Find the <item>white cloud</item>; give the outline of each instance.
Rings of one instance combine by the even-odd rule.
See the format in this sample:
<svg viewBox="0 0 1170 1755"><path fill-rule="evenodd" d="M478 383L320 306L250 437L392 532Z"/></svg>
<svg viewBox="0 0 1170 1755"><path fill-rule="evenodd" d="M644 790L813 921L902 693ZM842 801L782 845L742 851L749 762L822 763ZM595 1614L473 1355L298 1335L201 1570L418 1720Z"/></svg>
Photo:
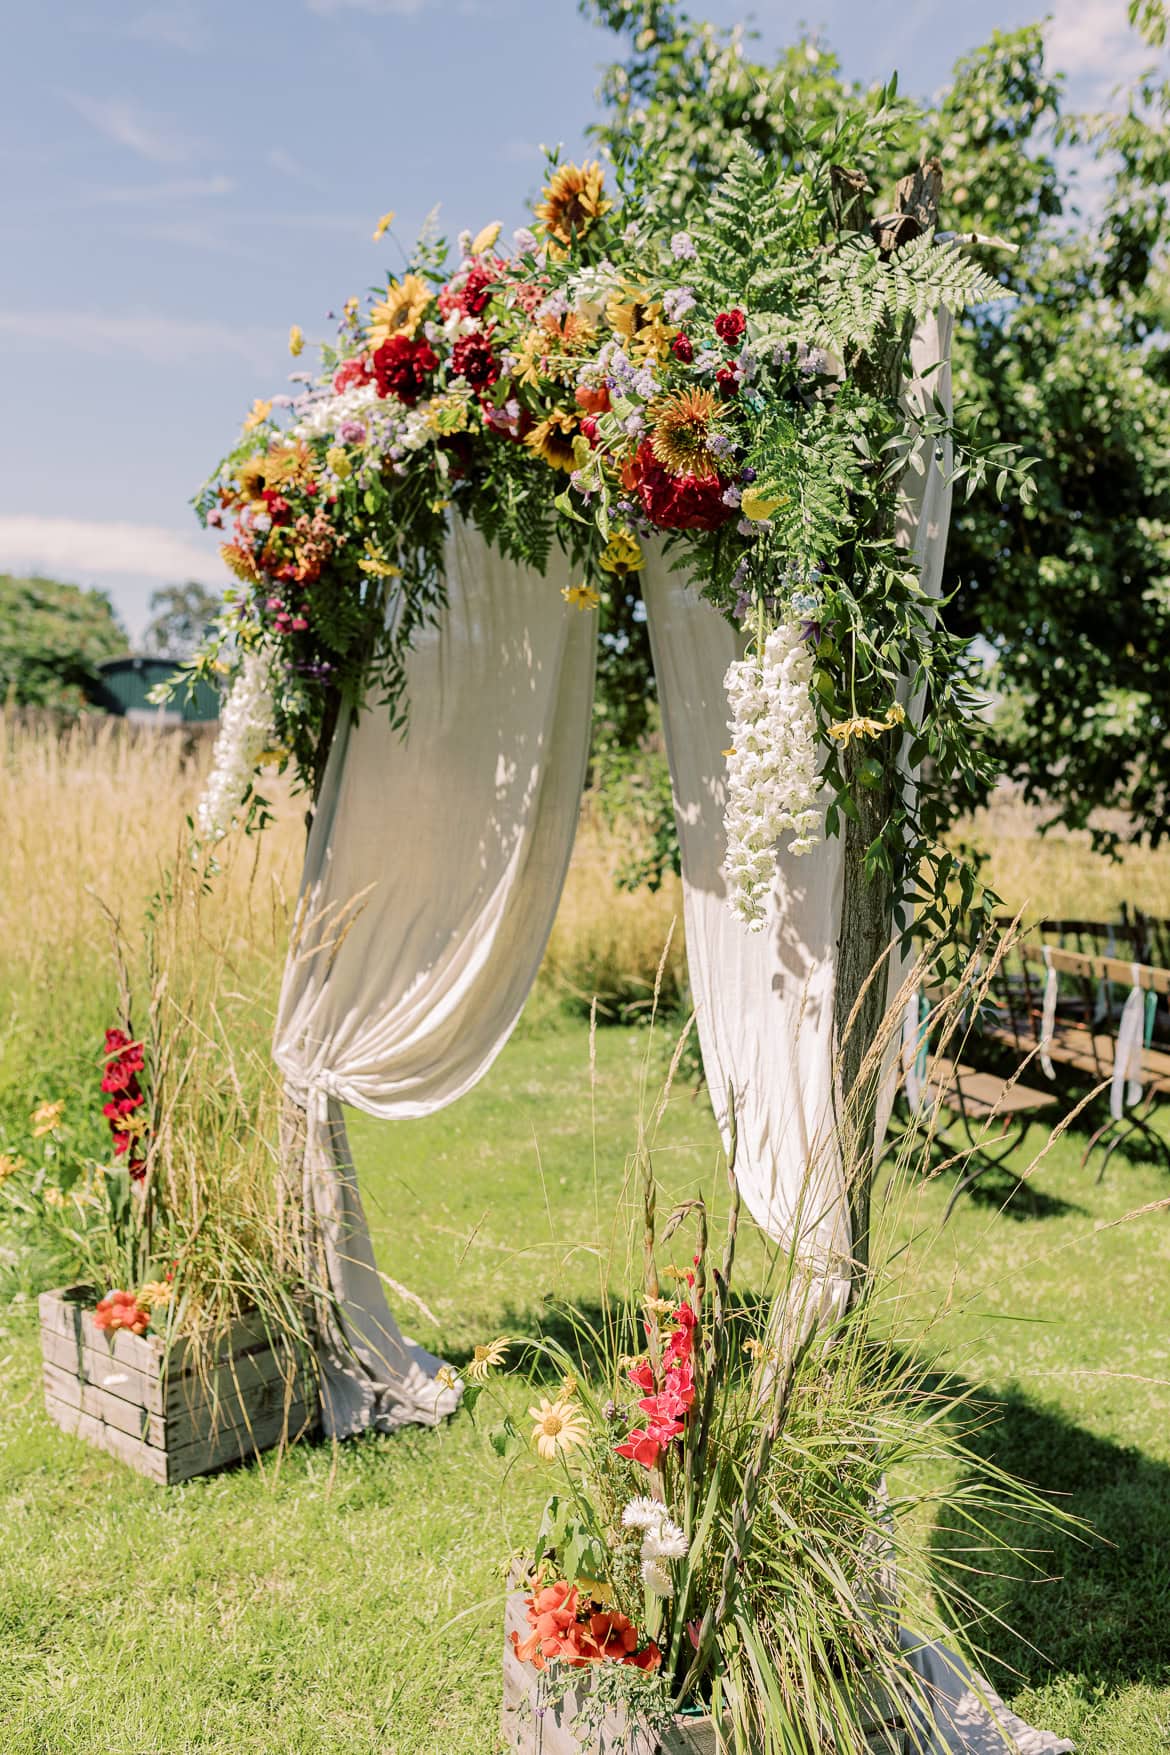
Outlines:
<svg viewBox="0 0 1170 1755"><path fill-rule="evenodd" d="M133 205L169 204L188 200L218 197L231 194L235 187L234 181L224 175L205 178L174 179L166 182L143 185L100 188L87 194L83 199L102 204Z"/></svg>
<svg viewBox="0 0 1170 1755"><path fill-rule="evenodd" d="M241 359L260 370L271 366L274 349L274 332L256 328L236 328L216 321L188 320L147 312L130 312L111 316L84 310L35 310L29 311L0 311L0 332L26 342L44 344L92 354L126 352L153 363L174 366L212 355Z"/></svg>
<svg viewBox="0 0 1170 1755"><path fill-rule="evenodd" d="M20 515L0 515L0 569L17 572L35 571L84 579L106 575L128 575L166 581L190 577L208 583L222 583L224 569L217 555L181 533L156 525Z"/></svg>
<svg viewBox="0 0 1170 1755"><path fill-rule="evenodd" d="M1151 51L1129 24L1126 0L1057 0L1044 30L1050 66L1067 73L1071 80L1091 86L1098 103L1117 85L1131 81L1151 59Z"/></svg>
<svg viewBox="0 0 1170 1755"><path fill-rule="evenodd" d="M134 106L119 99L99 99L80 93L66 91L62 95L75 111L105 138L157 164L175 165L190 161L197 149L193 143L159 125Z"/></svg>
<svg viewBox="0 0 1170 1755"><path fill-rule="evenodd" d="M418 14L429 0L307 0L308 10L316 15L328 17L344 11L352 11L372 15L388 15L407 16Z"/></svg>
<svg viewBox="0 0 1170 1755"><path fill-rule="evenodd" d="M154 43L192 54L201 52L208 44L208 32L196 8L180 3L150 6L127 25L123 34L130 39Z"/></svg>
<svg viewBox="0 0 1170 1755"><path fill-rule="evenodd" d="M324 191L328 186L324 179L303 165L283 148L275 147L268 150L266 157L268 165L281 174L300 184L318 191Z"/></svg>

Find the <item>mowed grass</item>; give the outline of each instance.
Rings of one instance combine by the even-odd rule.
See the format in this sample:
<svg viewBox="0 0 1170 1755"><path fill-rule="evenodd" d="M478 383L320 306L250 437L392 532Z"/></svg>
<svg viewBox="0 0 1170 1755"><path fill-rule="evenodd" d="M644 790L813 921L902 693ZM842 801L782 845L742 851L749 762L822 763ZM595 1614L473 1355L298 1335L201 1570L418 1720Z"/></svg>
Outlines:
<svg viewBox="0 0 1170 1755"><path fill-rule="evenodd" d="M0 1579L0 1746L7 1755L269 1755L278 1752L490 1752L498 1746L502 1585L509 1556L529 1543L549 1477L535 1462L504 1471L471 1420L333 1447L321 1442L164 1492L51 1427L41 1412L34 1308L26 1295L4 1311ZM985 1580L982 1597L1016 1632L983 1630L999 1659L992 1679L1031 1718L1071 1735L1092 1755L1155 1755L1170 1733L1170 1348L1166 1323L1170 1231L1165 1213L1125 1216L1170 1194L1166 1172L1115 1156L1103 1186L1079 1165L1081 1141L1069 1137L1045 1159L1028 1189L1003 1204L1012 1184L1002 1178L964 1202L946 1231L935 1231L946 1188L925 1184L904 1220L919 1292L952 1365L982 1390L988 1450L1094 1524L1100 1538L1083 1544L1016 1529L1016 1546L1044 1548L1023 1580ZM657 1092L669 1045L627 1027L597 1032L595 1081L585 1024L523 1025L485 1082L456 1108L424 1122L387 1126L352 1117L352 1134L381 1265L424 1299L436 1322L398 1302L412 1331L456 1360L497 1332L532 1333L550 1316L549 1296L597 1300L603 1259L620 1276L626 1161L641 1107ZM717 1146L705 1099L677 1086L662 1125L656 1161L667 1199L703 1190L721 1202ZM521 1415L538 1387L513 1379L507 1399ZM759 1240L746 1250L747 1279L761 1271Z"/></svg>

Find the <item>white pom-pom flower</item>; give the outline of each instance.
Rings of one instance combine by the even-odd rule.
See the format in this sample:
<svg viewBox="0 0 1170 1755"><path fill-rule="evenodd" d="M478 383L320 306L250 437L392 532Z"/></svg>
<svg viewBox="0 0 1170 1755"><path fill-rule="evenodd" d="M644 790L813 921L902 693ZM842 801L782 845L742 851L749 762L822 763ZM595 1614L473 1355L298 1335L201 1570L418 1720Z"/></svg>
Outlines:
<svg viewBox="0 0 1170 1755"><path fill-rule="evenodd" d="M789 834L788 851L800 856L820 841L823 824L816 716L811 693L813 655L810 643L803 638L803 622L794 619L781 624L767 636L762 655L731 663L724 683L732 715L728 723L733 745L727 754L727 790L725 810L726 853L723 867L731 910L751 932L763 929L766 903L774 882L776 848L782 837Z"/></svg>

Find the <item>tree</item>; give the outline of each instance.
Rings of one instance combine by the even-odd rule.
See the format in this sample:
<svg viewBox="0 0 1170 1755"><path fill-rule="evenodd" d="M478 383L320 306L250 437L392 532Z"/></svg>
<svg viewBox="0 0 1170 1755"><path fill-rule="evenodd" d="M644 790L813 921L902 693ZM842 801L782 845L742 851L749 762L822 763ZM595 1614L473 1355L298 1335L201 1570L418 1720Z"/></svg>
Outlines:
<svg viewBox="0 0 1170 1755"><path fill-rule="evenodd" d="M99 661L127 651L127 636L105 593L41 577L16 577L0 573L0 704L77 710L85 704Z"/></svg>
<svg viewBox="0 0 1170 1755"><path fill-rule="evenodd" d="M145 631L143 643L146 650L177 657L191 656L198 649L215 622L222 608L222 596L197 581L189 580L182 584L168 585L152 593L150 604L152 618Z"/></svg>
<svg viewBox="0 0 1170 1755"><path fill-rule="evenodd" d="M1135 835L1160 840L1170 818L1170 737L1166 656L1170 631L1170 356L1164 340L1170 297L1166 261L1170 96L1152 76L1140 81L1118 120L1062 118L1060 82L1046 71L1040 28L1001 33L956 67L952 84L929 113L925 134L895 138L884 160L861 164L874 188L885 192L919 159L936 153L944 169L943 225L997 236L1016 251L986 250L982 258L1019 299L968 318L956 336L955 359L962 402L977 412L980 441L1018 444L1038 459L1034 503L1002 505L993 483L956 502L949 556L947 624L964 637L979 635L995 655L995 683L1004 703L988 732L997 766L1053 807L1053 820L1082 827L1099 806L1125 807ZM628 152L630 137L661 161L662 198L681 214L726 166L737 136L761 151L794 151L794 115L841 114L858 93L843 82L833 54L807 38L791 46L770 66L752 58L750 36L693 21L671 0L582 0L586 11L630 41L628 53L604 75L601 92L607 113L595 136L615 158ZM1076 224L1052 156L1057 139L1076 141L1098 156L1109 185L1102 225ZM1159 0L1136 0L1130 13L1156 47L1166 19Z"/></svg>

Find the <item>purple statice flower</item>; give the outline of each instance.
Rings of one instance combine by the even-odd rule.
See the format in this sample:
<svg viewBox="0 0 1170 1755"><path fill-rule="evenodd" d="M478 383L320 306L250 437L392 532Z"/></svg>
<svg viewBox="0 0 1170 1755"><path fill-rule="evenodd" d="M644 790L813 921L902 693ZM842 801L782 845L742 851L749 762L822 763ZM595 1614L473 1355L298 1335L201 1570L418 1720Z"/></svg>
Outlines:
<svg viewBox="0 0 1170 1755"><path fill-rule="evenodd" d="M671 239L671 253L676 260L694 260L697 256L697 251L693 241L687 232L676 232Z"/></svg>
<svg viewBox="0 0 1170 1755"><path fill-rule="evenodd" d="M694 360L694 370L701 372L707 372L715 370L723 361L723 357L716 349L704 349Z"/></svg>
<svg viewBox="0 0 1170 1755"><path fill-rule="evenodd" d="M736 568L729 582L729 588L734 589L738 589L741 585L748 572L748 565L746 559L740 562Z"/></svg>
<svg viewBox="0 0 1170 1755"><path fill-rule="evenodd" d="M740 591L737 595L734 607L734 615L737 620L742 622L747 616L753 605L753 598L749 592Z"/></svg>
<svg viewBox="0 0 1170 1755"><path fill-rule="evenodd" d="M734 449L734 443L726 434L715 432L710 434L708 441L708 448L717 459L721 460L729 456Z"/></svg>
<svg viewBox="0 0 1170 1755"><path fill-rule="evenodd" d="M560 319L565 316L569 308L568 300L563 290L557 289L546 299L538 309L536 314L539 319L547 318Z"/></svg>
<svg viewBox="0 0 1170 1755"><path fill-rule="evenodd" d="M729 485L722 494L722 503L730 507L736 508L740 505L741 497L741 491L736 485Z"/></svg>
<svg viewBox="0 0 1170 1755"><path fill-rule="evenodd" d="M741 517L737 522L737 531L742 535L749 538L755 538L758 534L758 530L757 525L745 517Z"/></svg>
<svg viewBox="0 0 1170 1755"><path fill-rule="evenodd" d="M737 375L741 383L748 383L755 375L758 363L756 358L746 346L740 354L736 363Z"/></svg>
<svg viewBox="0 0 1170 1755"><path fill-rule="evenodd" d="M522 255L535 255L538 247L536 238L533 232L527 227L522 227L515 230L513 234L513 244L518 253Z"/></svg>
<svg viewBox="0 0 1170 1755"><path fill-rule="evenodd" d="M790 363L792 357L789 349L786 344L781 343L774 348L772 355L772 365L777 368Z"/></svg>
<svg viewBox="0 0 1170 1755"><path fill-rule="evenodd" d="M347 419L340 422L337 429L337 437L342 443L353 444L359 444L364 442L367 436L365 427L362 422L352 419Z"/></svg>
<svg viewBox="0 0 1170 1755"><path fill-rule="evenodd" d="M645 425L644 416L639 412L635 412L624 421L624 430L629 437L636 438L643 432Z"/></svg>
<svg viewBox="0 0 1170 1755"><path fill-rule="evenodd" d="M678 322L694 308L697 302L693 290L685 285L665 292L662 301L664 314L669 322Z"/></svg>

